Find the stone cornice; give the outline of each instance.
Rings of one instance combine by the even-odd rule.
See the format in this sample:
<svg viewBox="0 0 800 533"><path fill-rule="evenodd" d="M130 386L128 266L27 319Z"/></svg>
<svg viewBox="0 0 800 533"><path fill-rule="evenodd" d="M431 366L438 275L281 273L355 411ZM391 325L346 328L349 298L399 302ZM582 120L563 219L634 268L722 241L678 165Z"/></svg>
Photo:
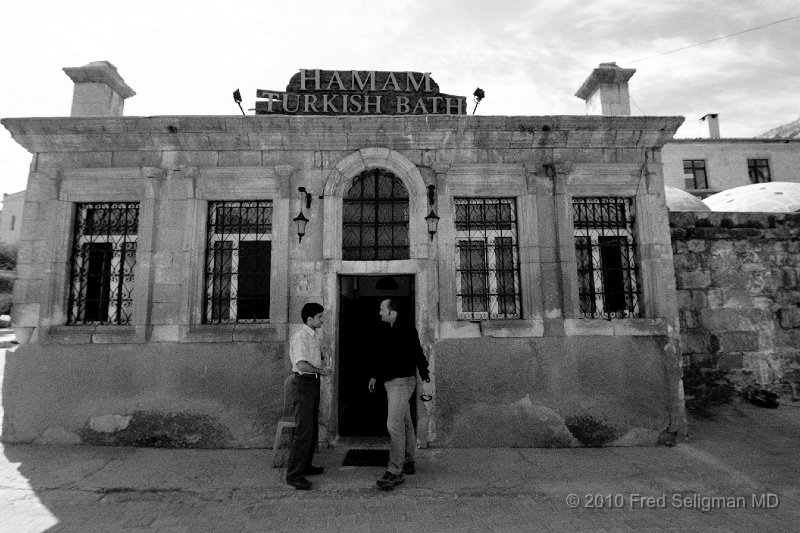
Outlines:
<svg viewBox="0 0 800 533"><path fill-rule="evenodd" d="M263 116L64 117L48 118L6 118L1 121L16 141L30 152L45 152L213 150L357 150L367 145L407 149L457 149L630 148L657 148L670 141L684 117L598 116L448 116L442 115L397 117L393 116Z"/></svg>

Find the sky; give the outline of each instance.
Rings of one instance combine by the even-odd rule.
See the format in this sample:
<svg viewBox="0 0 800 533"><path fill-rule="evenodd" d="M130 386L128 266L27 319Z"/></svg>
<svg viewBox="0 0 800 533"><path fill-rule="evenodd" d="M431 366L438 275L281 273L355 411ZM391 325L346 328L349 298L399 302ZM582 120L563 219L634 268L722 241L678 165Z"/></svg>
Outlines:
<svg viewBox="0 0 800 533"><path fill-rule="evenodd" d="M470 97L477 86L487 94L476 110L477 115L585 115L585 103L573 95L591 72L603 61L638 70L629 83L632 115L683 116L687 118L675 137L708 137L707 125L698 119L707 113L718 113L722 137L752 137L800 116L800 18L672 53L667 52L799 15L798 0L491 0L295 0L279 2L248 0L141 0L123 2L115 0L0 0L0 117L62 117L70 114L73 84L61 68L82 66L94 61L108 60L137 94L125 101L125 116L241 114L232 97L232 90L240 88L245 110L255 107L257 89L284 90L290 78L301 69L429 71L442 92ZM31 155L14 141L6 129L0 127L0 194L25 190Z"/></svg>

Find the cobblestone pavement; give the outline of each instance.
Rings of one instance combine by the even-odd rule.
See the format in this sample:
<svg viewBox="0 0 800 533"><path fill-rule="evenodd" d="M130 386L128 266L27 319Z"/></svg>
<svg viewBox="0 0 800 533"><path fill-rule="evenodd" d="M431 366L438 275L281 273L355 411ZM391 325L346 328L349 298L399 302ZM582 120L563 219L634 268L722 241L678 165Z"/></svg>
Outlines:
<svg viewBox="0 0 800 533"><path fill-rule="evenodd" d="M561 449L452 449L430 448L418 451L418 471L392 492L381 492L373 485L382 467L341 467L346 447L323 449L316 462L326 467L326 474L315 477L312 491L296 491L283 482L284 469L270 468L271 450L180 450L78 446L7 445L0 447L0 532L76 531L185 532L335 531L356 532L425 531L797 531L800 520L800 452L800 405L788 403L773 411L746 404L735 404L716 409L713 418L691 417L691 441L674 447Z"/></svg>

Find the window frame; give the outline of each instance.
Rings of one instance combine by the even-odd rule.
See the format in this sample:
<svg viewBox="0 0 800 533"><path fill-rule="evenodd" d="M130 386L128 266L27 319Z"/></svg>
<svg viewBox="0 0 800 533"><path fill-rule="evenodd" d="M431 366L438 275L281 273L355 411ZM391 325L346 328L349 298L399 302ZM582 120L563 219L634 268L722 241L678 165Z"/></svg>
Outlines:
<svg viewBox="0 0 800 533"><path fill-rule="evenodd" d="M273 200L236 199L238 200L208 200L206 208L206 236L203 254L203 284L201 324L211 326L231 324L258 324L269 323L273 311L272 284L272 261L274 254L273 244L275 207ZM245 242L268 242L269 257L266 261L267 270L262 279L266 279L267 287L266 306L267 310L266 317L250 318L239 317L240 266L242 245ZM216 218L211 216L214 209L234 205L241 209L246 203L254 203L257 210L262 202L269 211L269 218L265 223L268 227L268 231L241 231L243 224L238 225L239 231L235 233L215 231L217 227L224 229L231 226L222 225L216 226ZM216 251L218 243L231 243L229 271L225 274L230 280L228 285L229 295L222 299L228 302L227 306L217 304L219 297L214 295L218 287L223 287L219 283L217 259L219 255ZM233 283L232 278L236 278L237 283ZM216 314L225 311L226 315Z"/></svg>
<svg viewBox="0 0 800 533"><path fill-rule="evenodd" d="M518 215L517 197L453 197L455 249L454 258L455 306L456 320L519 320L523 318L523 304L521 284ZM511 206L509 213L510 219L506 222L500 218L496 221L481 220L474 227L470 218L470 205L474 204L484 206L492 204L499 205L505 204ZM462 269L462 245L466 244L468 253L474 251L473 243L480 243L484 258L482 268L475 270L471 268ZM498 271L498 250L506 247L497 243L498 239L510 239L511 259L511 268ZM485 291L481 293L464 293L464 276L480 276L484 278ZM500 275L512 273L512 292L498 292ZM486 310L465 310L464 301L468 298L472 300L485 299ZM466 228L459 228L458 205L467 205L467 217ZM508 304L500 301L513 299L513 312L500 312L501 308ZM490 224L497 226L510 225L508 229L500 227L498 234L489 234L498 228L491 230L486 227ZM502 218L502 209L499 213Z"/></svg>
<svg viewBox="0 0 800 533"><path fill-rule="evenodd" d="M586 319L619 319L642 318L644 314L644 306L642 300L643 287L636 222L636 198L631 196L577 196L572 196L573 242L576 262L578 317ZM602 213L599 220L587 220L581 225L579 204L587 205L593 200L603 208L603 202L621 204L620 200L624 201L621 218L618 213L614 218L617 224L609 223L610 216L605 218ZM620 268L605 268L606 258L603 251L609 249L611 245L601 245L601 239L626 239L626 243L620 249ZM608 279L612 270L619 270L622 275L622 290L611 293L607 291ZM607 303L609 295L621 295L624 300L624 308L609 309ZM589 253L589 267L584 266L587 249ZM579 243L584 239L588 239L588 246ZM588 289L583 281L588 279Z"/></svg>
<svg viewBox="0 0 800 533"><path fill-rule="evenodd" d="M386 261L407 260L411 258L410 234L410 203L411 199L408 189L400 178L388 169L376 167L361 172L355 176L344 192L341 205L342 212L341 225L341 253L343 261ZM373 196L365 196L365 180L372 178L375 191ZM387 196L380 196L381 187L380 180L388 180L391 193ZM350 233L354 229L358 235L358 246L346 246ZM352 206L358 206L359 220L348 220L348 214ZM391 238L390 242L381 246L380 238L382 229L389 232ZM390 208L389 220L381 220L381 206ZM365 233L372 231L372 243L365 244L364 239ZM388 250L390 257L382 257L380 252ZM353 192L356 187L360 187L360 195L356 196ZM395 196L395 191L400 192L402 196ZM370 213L371 217L364 217L365 213ZM395 218L398 212L402 213L399 218Z"/></svg>
<svg viewBox="0 0 800 533"><path fill-rule="evenodd" d="M751 184L768 183L772 181L772 178L769 158L747 158L748 176ZM766 180L759 179L759 175L763 178L763 170L766 169Z"/></svg>
<svg viewBox="0 0 800 533"><path fill-rule="evenodd" d="M692 175L691 179L693 187L686 189L702 190L709 189L708 175L708 171L705 159L684 159L683 161L684 175ZM698 172L702 170L703 176L703 186L698 186ZM686 185L690 178L684 178L684 185Z"/></svg>
<svg viewBox="0 0 800 533"><path fill-rule="evenodd" d="M139 215L141 211L141 202L76 202L72 230L72 241L68 259L69 265L69 280L67 296L67 312L66 325L71 327L86 325L118 326L132 324L136 302L134 298L137 251L140 227ZM86 315L91 277L88 270L92 255L88 252L91 244L111 244L111 253L103 267L103 273L99 277L101 294L107 293L107 303L104 310L102 304L106 299L101 296L98 301L100 318L87 320ZM132 232L128 232L129 225L125 225L122 233L96 231L94 224L90 222L90 210L97 209L116 209L135 210L135 216L130 224L134 227ZM126 306L130 311L123 314L123 310Z"/></svg>

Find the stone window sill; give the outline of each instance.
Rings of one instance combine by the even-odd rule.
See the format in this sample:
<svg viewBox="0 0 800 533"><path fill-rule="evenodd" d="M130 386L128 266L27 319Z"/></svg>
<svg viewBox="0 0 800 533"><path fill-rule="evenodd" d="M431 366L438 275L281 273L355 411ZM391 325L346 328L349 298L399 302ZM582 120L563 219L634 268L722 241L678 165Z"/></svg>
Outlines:
<svg viewBox="0 0 800 533"><path fill-rule="evenodd" d="M467 320L445 321L441 322L440 333L441 338L468 338L491 337L509 338L522 337L542 337L544 332L544 324L542 320L534 319L530 320L479 320L471 321Z"/></svg>
<svg viewBox="0 0 800 533"><path fill-rule="evenodd" d="M76 325L72 326L64 325L62 326L50 326L43 329L42 344L93 344L136 343L145 342L143 330L133 325Z"/></svg>
<svg viewBox="0 0 800 533"><path fill-rule="evenodd" d="M181 327L181 342L191 343L196 342L223 343L240 342L283 342L288 339L286 324L264 323L254 324L203 324Z"/></svg>
<svg viewBox="0 0 800 533"><path fill-rule="evenodd" d="M630 318L609 320L603 319L573 318L564 320L564 331L566 336L592 336L596 335L605 336L663 336L668 334L668 325L665 318Z"/></svg>

